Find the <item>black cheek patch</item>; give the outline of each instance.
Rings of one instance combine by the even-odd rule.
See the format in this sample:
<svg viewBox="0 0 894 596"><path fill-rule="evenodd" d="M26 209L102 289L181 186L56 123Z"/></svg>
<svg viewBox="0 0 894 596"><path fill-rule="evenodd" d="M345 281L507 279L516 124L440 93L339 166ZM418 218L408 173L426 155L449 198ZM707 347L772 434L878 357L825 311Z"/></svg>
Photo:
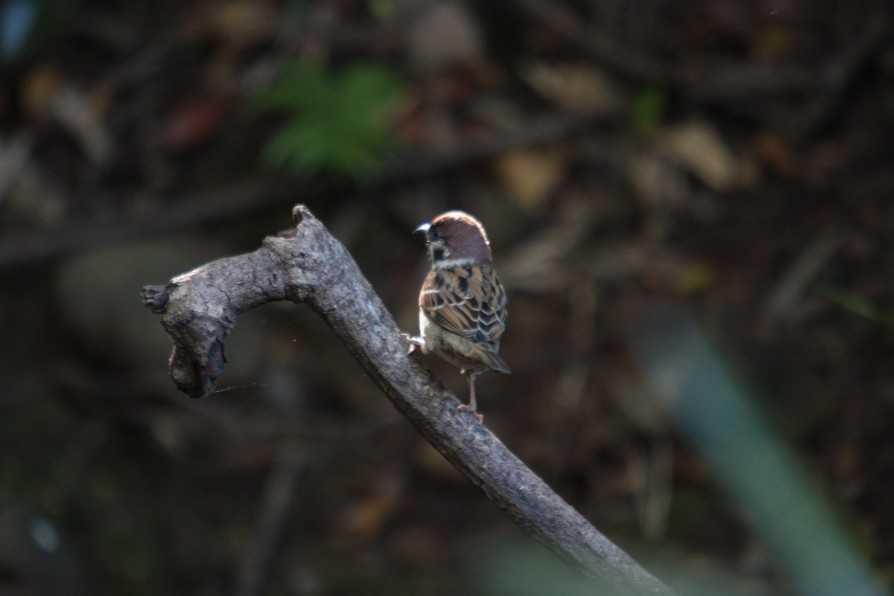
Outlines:
<svg viewBox="0 0 894 596"><path fill-rule="evenodd" d="M467 294L468 292L468 279L464 277L460 277L459 280L459 287L462 294Z"/></svg>

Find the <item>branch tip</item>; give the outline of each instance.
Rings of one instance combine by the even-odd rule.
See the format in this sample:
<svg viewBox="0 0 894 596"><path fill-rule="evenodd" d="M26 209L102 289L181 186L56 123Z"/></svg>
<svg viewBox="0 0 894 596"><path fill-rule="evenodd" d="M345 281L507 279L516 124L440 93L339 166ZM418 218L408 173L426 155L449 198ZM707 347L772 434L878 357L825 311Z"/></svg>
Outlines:
<svg viewBox="0 0 894 596"><path fill-rule="evenodd" d="M301 224L305 217L311 217L310 212L304 204L296 204L292 211L292 220L294 225L298 226Z"/></svg>
<svg viewBox="0 0 894 596"><path fill-rule="evenodd" d="M141 295L145 306L151 310L156 314L164 314L169 298L169 293L166 286L160 285L147 285L142 288Z"/></svg>

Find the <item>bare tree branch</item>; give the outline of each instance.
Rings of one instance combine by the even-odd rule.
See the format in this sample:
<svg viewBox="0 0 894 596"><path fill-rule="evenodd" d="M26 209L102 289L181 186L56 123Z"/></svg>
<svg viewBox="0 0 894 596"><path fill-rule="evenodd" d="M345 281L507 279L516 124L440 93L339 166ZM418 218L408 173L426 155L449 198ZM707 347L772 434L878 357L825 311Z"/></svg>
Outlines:
<svg viewBox="0 0 894 596"><path fill-rule="evenodd" d="M144 286L143 299L150 309L163 315L162 323L175 342L169 371L179 389L196 398L211 392L224 367L223 338L230 332L239 314L269 301L286 300L306 303L330 325L375 383L428 441L503 511L556 554L582 572L618 592L671 594L670 590L593 527L504 446L495 436L472 416L457 410L458 399L407 353L407 347L396 324L348 252L302 204L293 208L294 229L264 240L262 247L253 253L217 260L171 280L166 286Z"/></svg>

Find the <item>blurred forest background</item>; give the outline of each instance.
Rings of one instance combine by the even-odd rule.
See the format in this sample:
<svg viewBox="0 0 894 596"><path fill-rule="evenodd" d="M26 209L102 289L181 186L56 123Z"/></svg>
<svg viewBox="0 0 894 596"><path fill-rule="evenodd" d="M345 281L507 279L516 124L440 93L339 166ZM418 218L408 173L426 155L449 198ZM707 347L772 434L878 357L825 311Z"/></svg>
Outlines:
<svg viewBox="0 0 894 596"><path fill-rule="evenodd" d="M421 439L375 388L324 324L307 307L274 303L242 316L227 343L229 366L216 393L197 402L177 393L167 374L168 336L140 302L139 290L215 258L257 249L262 238L289 227L291 206L303 201L347 245L404 330L416 330L416 296L428 264L413 228L444 210L466 209L484 221L511 303L503 353L515 374L480 378L479 401L487 426L589 520L661 578L686 593L808 593L830 565L797 561L799 549L840 548L861 589L890 590L894 577L894 285L894 50L890 1L714 0L627 2L612 0L500 0L489 2L406 0L123 2L7 0L0 13L0 594L586 594L588 589L518 529ZM679 347L700 353L698 372L714 376L701 407L665 390L668 370L651 365ZM650 342L648 316L667 307L681 332ZM426 361L463 400L467 389L456 370L434 358ZM756 439L728 424L756 420ZM717 414L710 408L729 399L743 409Z"/></svg>

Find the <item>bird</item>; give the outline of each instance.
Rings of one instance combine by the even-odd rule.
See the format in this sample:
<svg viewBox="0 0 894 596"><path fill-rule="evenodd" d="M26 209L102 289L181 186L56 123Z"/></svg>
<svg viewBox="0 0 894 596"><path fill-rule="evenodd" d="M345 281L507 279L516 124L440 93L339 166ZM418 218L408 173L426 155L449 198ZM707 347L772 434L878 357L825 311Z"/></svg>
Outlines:
<svg viewBox="0 0 894 596"><path fill-rule="evenodd" d="M420 336L409 336L411 353L418 348L423 354L434 353L458 368L469 384L469 402L458 406L460 410L473 413L482 422L483 416L477 412L475 385L476 378L483 372L492 371L508 374L512 371L499 355L500 341L506 329L508 314L506 293L493 267L490 245L485 229L475 217L463 211L454 210L443 213L416 228L415 233L424 233L431 268L422 285L418 299Z"/></svg>

